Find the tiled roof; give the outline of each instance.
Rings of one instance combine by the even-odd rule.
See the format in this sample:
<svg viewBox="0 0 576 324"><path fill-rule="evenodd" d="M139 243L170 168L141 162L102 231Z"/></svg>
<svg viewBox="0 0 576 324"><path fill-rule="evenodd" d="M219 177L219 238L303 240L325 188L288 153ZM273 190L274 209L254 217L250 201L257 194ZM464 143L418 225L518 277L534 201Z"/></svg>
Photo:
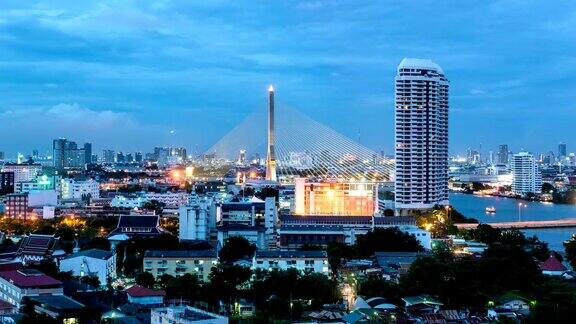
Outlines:
<svg viewBox="0 0 576 324"><path fill-rule="evenodd" d="M39 271L32 269L22 269L20 270L4 271L0 272L0 277L10 282L19 287L36 287L57 286L61 286L63 283Z"/></svg>
<svg viewBox="0 0 576 324"><path fill-rule="evenodd" d="M119 228L124 227L152 227L154 228L158 226L159 222L159 216L128 216L122 215L124 216L120 216L118 226Z"/></svg>
<svg viewBox="0 0 576 324"><path fill-rule="evenodd" d="M125 291L129 296L134 297L142 297L161 296L165 296L165 292L162 290L153 290L139 285L135 285L131 287L125 290Z"/></svg>
<svg viewBox="0 0 576 324"><path fill-rule="evenodd" d="M23 238L18 251L18 254L31 255L36 255L43 256L48 254L53 249L57 239L52 235L31 234Z"/></svg>
<svg viewBox="0 0 576 324"><path fill-rule="evenodd" d="M566 271L567 269L560 261L553 256L551 256L545 261L540 263L539 266L542 271Z"/></svg>
<svg viewBox="0 0 576 324"><path fill-rule="evenodd" d="M109 237L118 234L126 234L130 236L144 235L149 236L153 236L161 234L163 230L159 227L159 216L155 215L149 216L151 215L143 216L145 215L133 216L121 215L118 222L117 228L112 231L109 235Z"/></svg>

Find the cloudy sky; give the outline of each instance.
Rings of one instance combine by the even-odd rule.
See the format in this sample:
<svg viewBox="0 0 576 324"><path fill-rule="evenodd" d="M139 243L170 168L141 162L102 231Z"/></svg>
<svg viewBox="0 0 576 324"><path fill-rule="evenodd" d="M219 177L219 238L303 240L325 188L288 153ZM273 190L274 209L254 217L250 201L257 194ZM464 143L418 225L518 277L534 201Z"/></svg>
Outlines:
<svg viewBox="0 0 576 324"><path fill-rule="evenodd" d="M571 152L576 146L573 135L576 115L576 1L555 1L553 6L547 1L365 1L361 0L261 1L218 0L182 1L61 1L1 0L0 8L0 150L12 154L38 149L48 152L53 137L66 137L80 141L92 141L97 149L107 148L149 151L153 145L185 145L191 150L201 151L209 147L255 110L265 109L267 85L276 84L279 105L293 108L355 139L360 131L362 144L379 151L393 152L393 83L396 67L403 57L431 58L442 66L451 82L450 145L453 154L481 145L486 152L501 143L508 143L514 151L523 148L537 152L554 150L558 142L567 141Z"/></svg>

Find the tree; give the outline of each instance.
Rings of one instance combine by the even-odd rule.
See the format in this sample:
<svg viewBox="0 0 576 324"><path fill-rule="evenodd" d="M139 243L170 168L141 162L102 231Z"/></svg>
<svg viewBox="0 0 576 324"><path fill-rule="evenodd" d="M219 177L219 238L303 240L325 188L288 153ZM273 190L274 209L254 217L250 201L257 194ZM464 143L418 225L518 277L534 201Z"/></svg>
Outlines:
<svg viewBox="0 0 576 324"><path fill-rule="evenodd" d="M385 217L393 217L395 214L393 209L388 208L386 209L385 209L383 213Z"/></svg>
<svg viewBox="0 0 576 324"><path fill-rule="evenodd" d="M501 231L486 224L479 224L475 229L471 231L473 238L478 241L488 244L492 244L495 242L500 240L501 235Z"/></svg>
<svg viewBox="0 0 576 324"><path fill-rule="evenodd" d="M371 256L376 252L413 252L424 251L424 249L415 237L415 236L402 231L396 227L389 228L378 228L363 235L358 235L356 243L356 247L358 254L362 257L367 257Z"/></svg>
<svg viewBox="0 0 576 324"><path fill-rule="evenodd" d="M109 251L110 249L110 241L107 239L103 237L94 237L82 248L85 249L97 249Z"/></svg>
<svg viewBox="0 0 576 324"><path fill-rule="evenodd" d="M166 204L157 200L152 200L145 202L142 207L145 209L149 210L153 210L157 215L161 215L164 207L166 206Z"/></svg>
<svg viewBox="0 0 576 324"><path fill-rule="evenodd" d="M541 192L544 193L555 193L556 191L555 187L552 184L545 182L543 184L542 182Z"/></svg>
<svg viewBox="0 0 576 324"><path fill-rule="evenodd" d="M80 278L82 282L87 284L93 287L97 288L100 286L100 282L98 277L96 276L85 276Z"/></svg>
<svg viewBox="0 0 576 324"><path fill-rule="evenodd" d="M138 285L143 286L149 288L153 288L155 281L154 277L151 273L147 272L142 272L136 276L135 280Z"/></svg>
<svg viewBox="0 0 576 324"><path fill-rule="evenodd" d="M169 298L177 299L181 298L191 302L199 300L202 296L201 291L201 284L197 276L187 273L179 277L161 278L161 282L166 281L165 287L166 293Z"/></svg>
<svg viewBox="0 0 576 324"><path fill-rule="evenodd" d="M219 300L229 305L238 298L240 290L244 287L249 280L252 274L251 269L241 266L224 264L220 264L216 267L213 267L210 274L210 282L205 292L205 297L215 305Z"/></svg>
<svg viewBox="0 0 576 324"><path fill-rule="evenodd" d="M279 193L278 189L273 188L269 187L264 187L254 194L254 195L260 199L265 200L266 197L274 197L278 202L279 198Z"/></svg>
<svg viewBox="0 0 576 324"><path fill-rule="evenodd" d="M234 236L227 239L219 253L219 257L222 262L226 262L230 263L238 260L252 257L256 249L256 246L248 241L246 238L238 236Z"/></svg>
<svg viewBox="0 0 576 324"><path fill-rule="evenodd" d="M576 269L576 236L573 236L570 240L564 243L566 258L571 265L573 269Z"/></svg>

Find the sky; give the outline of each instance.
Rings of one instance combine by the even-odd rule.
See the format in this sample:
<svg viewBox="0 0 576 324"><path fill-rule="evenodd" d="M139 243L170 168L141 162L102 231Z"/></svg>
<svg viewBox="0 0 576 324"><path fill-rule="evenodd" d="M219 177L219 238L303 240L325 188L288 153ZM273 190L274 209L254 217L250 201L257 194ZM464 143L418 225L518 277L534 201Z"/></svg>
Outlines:
<svg viewBox="0 0 576 324"><path fill-rule="evenodd" d="M462 153L469 147L495 151L498 144L506 143L515 151L523 149L535 152L556 151L558 142L568 142L568 151L576 151L573 128L576 121L576 2L572 1L430 1L365 1L361 0L259 1L220 0L180 1L63 1L1 0L0 8L0 149L9 155L34 149L49 153L52 138L64 137L81 142L92 141L97 154L104 148L128 151L150 151L153 146L184 145L192 152L203 152L258 109L266 109L266 90L272 82L276 88L277 105L296 109L375 150L392 154L394 137L394 78L398 63L405 57L429 58L441 65L450 81L450 153Z"/></svg>

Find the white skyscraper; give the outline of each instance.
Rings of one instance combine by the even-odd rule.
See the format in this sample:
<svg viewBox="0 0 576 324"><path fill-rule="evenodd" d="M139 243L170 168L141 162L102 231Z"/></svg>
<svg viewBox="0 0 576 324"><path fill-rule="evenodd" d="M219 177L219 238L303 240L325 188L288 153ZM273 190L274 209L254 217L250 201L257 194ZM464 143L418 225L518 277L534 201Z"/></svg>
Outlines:
<svg viewBox="0 0 576 324"><path fill-rule="evenodd" d="M513 155L512 164L513 177L512 190L515 194L523 195L529 193L541 193L542 181L542 177L534 158L532 154L525 152L520 152L520 153Z"/></svg>
<svg viewBox="0 0 576 324"><path fill-rule="evenodd" d="M396 164L395 199L396 207L400 212L413 209L427 209L435 206L448 204L448 101L449 83L440 66L430 60L422 59L404 58L398 66L395 84L395 156Z"/></svg>

